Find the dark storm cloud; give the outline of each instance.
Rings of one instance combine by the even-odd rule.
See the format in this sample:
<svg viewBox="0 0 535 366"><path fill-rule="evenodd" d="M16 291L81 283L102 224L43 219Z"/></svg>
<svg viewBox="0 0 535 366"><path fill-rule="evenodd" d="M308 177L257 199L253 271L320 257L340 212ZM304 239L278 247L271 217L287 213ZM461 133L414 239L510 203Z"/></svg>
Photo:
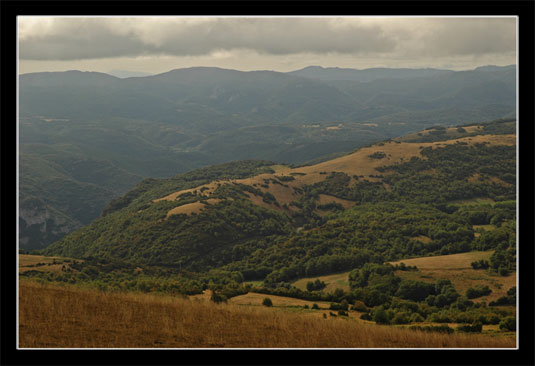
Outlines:
<svg viewBox="0 0 535 366"><path fill-rule="evenodd" d="M365 55L397 54L420 53L428 57L447 55L459 55L509 52L515 48L514 19L476 19L392 18L388 19L328 18L220 18L202 19L161 17L163 18L55 18L46 25L40 26L38 19L32 18L33 27L27 27L21 32L19 53L22 60L75 60L100 58L131 57L151 55L190 56L206 55L218 51L251 50L261 54L288 55L303 53L325 54L330 53Z"/></svg>

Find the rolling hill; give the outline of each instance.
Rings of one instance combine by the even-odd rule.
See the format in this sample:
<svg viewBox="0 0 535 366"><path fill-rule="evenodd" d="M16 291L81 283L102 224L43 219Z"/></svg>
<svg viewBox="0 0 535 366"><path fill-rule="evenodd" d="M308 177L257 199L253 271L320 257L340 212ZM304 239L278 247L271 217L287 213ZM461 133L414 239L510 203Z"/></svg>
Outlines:
<svg viewBox="0 0 535 366"><path fill-rule="evenodd" d="M268 279L278 282L300 277L350 268L360 261L394 260L417 255L458 253L479 245L472 226L494 222L500 224L514 218L515 212L508 203L516 198L516 138L514 121L498 121L493 123L445 129L430 129L414 137L408 136L371 145L344 156L317 164L293 167L262 161L245 161L195 170L169 179L145 180L123 197L110 203L101 217L47 248L43 253L80 258L92 257L119 260L138 265L161 265L201 272L217 269L241 272L245 279ZM502 203L487 209L482 219L480 206L458 205L459 201L486 197ZM423 243L413 238L423 235L430 238L430 243Z"/></svg>
<svg viewBox="0 0 535 366"><path fill-rule="evenodd" d="M514 66L463 71L387 69L354 70L348 69L333 70L313 68L287 73L264 71L245 72L203 67L173 70L162 74L121 79L104 73L74 71L26 74L20 75L20 140L21 168L20 246L24 249L43 248L64 235L98 217L106 202L125 193L145 177L164 178L200 167L246 159L258 159L287 164L299 164L333 154L350 151L368 144L440 124L448 126L469 121L483 121L515 115L516 72ZM71 205L63 203L62 194L75 199ZM90 208L80 212L80 205Z"/></svg>

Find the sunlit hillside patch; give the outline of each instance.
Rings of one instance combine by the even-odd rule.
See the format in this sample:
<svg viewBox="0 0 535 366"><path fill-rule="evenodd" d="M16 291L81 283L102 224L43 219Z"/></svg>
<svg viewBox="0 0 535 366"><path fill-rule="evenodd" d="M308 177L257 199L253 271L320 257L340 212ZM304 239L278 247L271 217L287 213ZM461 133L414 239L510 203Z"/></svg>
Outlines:
<svg viewBox="0 0 535 366"><path fill-rule="evenodd" d="M501 276L490 274L487 270L481 269L476 270L472 268L471 263L482 259L489 260L494 251L475 251L466 253L405 259L390 263L394 265L403 263L407 266L416 266L419 271L396 271L396 275L404 279L418 280L426 282L434 282L442 278L450 280L459 293L464 294L469 287L474 287L478 285L488 285L493 292L489 295L472 300L476 302L484 300L488 303L506 295L508 289L516 285L516 272L513 272L507 276Z"/></svg>
<svg viewBox="0 0 535 366"><path fill-rule="evenodd" d="M495 203L496 202L492 199L487 197L480 197L476 198L461 200L455 200L450 202L450 203L460 205L476 206L481 205L494 205Z"/></svg>
<svg viewBox="0 0 535 366"><path fill-rule="evenodd" d="M209 196L219 185L224 183L225 181L214 181L207 184L196 187L175 192L161 198L153 200L154 203L165 200L169 201L173 201L177 199L181 195L187 193L191 193L195 194L197 193L204 196Z"/></svg>
<svg viewBox="0 0 535 366"><path fill-rule="evenodd" d="M344 208L345 209L353 207L355 203L352 201L347 200L332 196L333 195L319 194L318 204L327 204L333 202L337 203L343 206Z"/></svg>
<svg viewBox="0 0 535 366"><path fill-rule="evenodd" d="M507 187L509 187L513 184L504 181L496 177L482 177L479 173L475 173L467 179L470 182L474 183L479 181L480 183L481 181L485 182L485 181L494 183Z"/></svg>
<svg viewBox="0 0 535 366"><path fill-rule="evenodd" d="M19 254L19 273L24 273L24 272L33 270L43 272L59 272L63 269L70 268L70 264L75 259L55 256L30 255L24 254ZM78 261L82 260L76 259Z"/></svg>
<svg viewBox="0 0 535 366"><path fill-rule="evenodd" d="M459 138L468 134L480 132L484 129L482 125L473 125L471 126L465 126L461 128L457 127L449 127L441 129L441 136L452 139ZM427 129L425 130L395 138L394 140L404 142L409 142L424 138L432 135L438 130L432 129Z"/></svg>
<svg viewBox="0 0 535 366"><path fill-rule="evenodd" d="M422 235L418 236L409 238L423 243L426 244L430 243L432 240L432 239L426 236Z"/></svg>
<svg viewBox="0 0 535 366"><path fill-rule="evenodd" d="M221 201L220 199L209 199L205 202L199 201L179 206L171 210L167 213L167 218L172 215L183 214L187 214L198 213L203 209L205 208L207 204L211 204L209 205L215 204Z"/></svg>
<svg viewBox="0 0 535 366"><path fill-rule="evenodd" d="M479 230L480 229L484 231L490 231L496 229L496 226L491 224L486 224L488 225L473 225L473 229L475 230Z"/></svg>
<svg viewBox="0 0 535 366"><path fill-rule="evenodd" d="M349 276L349 272L345 272L336 274L321 276L305 278L300 279L291 284L302 290L306 290L306 286L308 282L314 281L318 279L326 284L326 287L321 291L326 292L331 292L337 289L341 289L345 291L350 291L348 276Z"/></svg>
<svg viewBox="0 0 535 366"><path fill-rule="evenodd" d="M290 203L299 199L300 195L295 192L293 188L297 188L317 183L325 180L328 174L334 172L345 173L351 177L350 184L357 182L357 177L372 182L382 182L380 176L391 174L393 172L379 172L376 168L409 161L413 157L426 158L421 156L421 150L427 147L437 148L460 143L470 145L484 143L488 145L516 145L516 134L509 135L480 135L436 142L413 143L409 142L391 141L383 142L362 148L350 154L314 165L293 168L283 165L273 165L269 167L276 173L264 173L249 178L215 181L194 188L178 191L153 201L169 200L173 201L183 194L192 193L204 198L210 197L220 185L229 184L244 184L272 194L279 204L267 203L260 197L248 193L249 199L256 205L281 211L291 211ZM203 207L199 204L189 204L190 206L179 209L175 212L187 211L196 212ZM279 181L278 177L290 176L295 179L288 181ZM345 208L352 207L350 201L339 202ZM494 177L489 177L489 181L507 184ZM326 204L326 197L320 196L318 204ZM469 126L468 129L478 130L478 126ZM322 210L316 210L319 215L326 215ZM470 179L474 180L478 179L477 173ZM375 156L379 158L370 158Z"/></svg>

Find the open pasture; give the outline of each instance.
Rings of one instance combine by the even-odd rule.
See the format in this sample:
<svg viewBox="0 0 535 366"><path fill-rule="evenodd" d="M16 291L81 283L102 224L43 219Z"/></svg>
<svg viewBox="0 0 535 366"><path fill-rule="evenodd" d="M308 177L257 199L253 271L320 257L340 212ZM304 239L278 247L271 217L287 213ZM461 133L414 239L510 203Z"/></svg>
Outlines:
<svg viewBox="0 0 535 366"><path fill-rule="evenodd" d="M64 265L66 268L69 267L69 263L73 260L69 258L49 256L35 255L19 254L19 273L21 273L32 270L44 272L60 272Z"/></svg>
<svg viewBox="0 0 535 366"><path fill-rule="evenodd" d="M339 288L345 291L350 291L348 277L350 272L345 272L341 273L328 275L312 277L308 278L303 278L298 280L293 283L294 286L302 290L306 290L306 285L308 282L312 282L319 278L321 281L325 282L326 286L323 290L325 292L331 292L338 288Z"/></svg>
<svg viewBox="0 0 535 366"><path fill-rule="evenodd" d="M475 302L485 300L488 302L493 301L506 294L507 290L516 285L516 271L507 276L490 275L487 270L481 269L476 270L471 267L471 263L483 259L489 259L494 251L480 251L438 256L426 257L407 259L391 262L394 265L402 262L409 266L417 266L419 271L396 271L396 275L404 279L420 280L427 282L434 282L442 278L450 280L459 293L464 294L469 287L474 287L477 285L488 285L492 292L490 295L475 299Z"/></svg>

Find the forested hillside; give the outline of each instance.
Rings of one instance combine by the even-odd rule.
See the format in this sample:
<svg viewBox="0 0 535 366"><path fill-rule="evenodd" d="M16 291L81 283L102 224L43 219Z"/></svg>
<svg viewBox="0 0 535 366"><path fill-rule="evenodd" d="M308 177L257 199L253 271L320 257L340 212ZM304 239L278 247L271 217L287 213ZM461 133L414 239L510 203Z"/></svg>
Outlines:
<svg viewBox="0 0 535 366"><path fill-rule="evenodd" d="M200 167L246 159L259 159L288 164L300 164L329 155L352 151L368 144L440 124L448 126L469 121L479 121L515 116L516 67L510 66L457 72L446 70L371 69L367 70L309 68L289 73L262 71L244 72L214 68L180 69L157 75L121 79L107 74L75 71L26 74L20 76L20 221L20 247L27 249L42 248L76 228L88 224L100 214L106 202L125 193L144 178L165 178Z"/></svg>
<svg viewBox="0 0 535 366"><path fill-rule="evenodd" d="M499 121L503 134L485 134L485 126L472 126L475 131L459 138L434 142L409 142L389 141L362 148L349 155L315 165L292 168L265 162L245 161L207 168L179 175L172 179L146 180L125 196L110 203L101 217L46 249L44 253L79 258L96 257L139 265L160 265L197 272L219 269L239 272L246 278L281 282L300 277L346 270L367 262L379 262L423 255L457 253L475 249L492 249L495 245L482 240L491 240L485 235L475 238L473 225L492 224L502 228L491 233L495 236L502 231L510 240L514 240L514 231L506 231L507 223L514 223L516 212L516 140L513 123ZM489 205L467 205L462 202L484 198L491 200Z"/></svg>

